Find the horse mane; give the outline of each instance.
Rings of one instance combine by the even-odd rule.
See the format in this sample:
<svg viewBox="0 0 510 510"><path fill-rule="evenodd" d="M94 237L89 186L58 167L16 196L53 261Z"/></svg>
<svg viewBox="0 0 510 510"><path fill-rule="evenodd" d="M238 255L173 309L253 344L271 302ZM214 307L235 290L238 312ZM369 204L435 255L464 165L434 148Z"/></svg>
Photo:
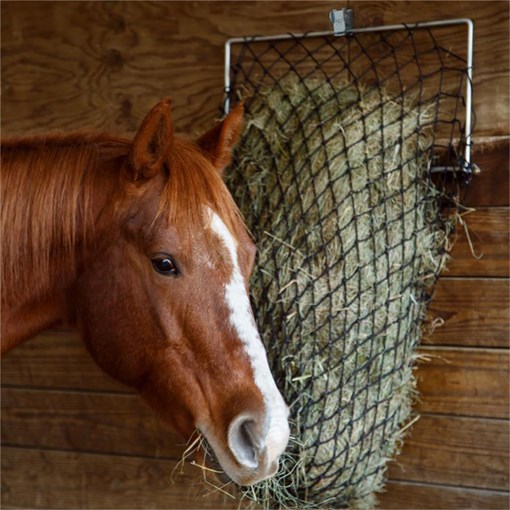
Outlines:
<svg viewBox="0 0 510 510"><path fill-rule="evenodd" d="M70 282L76 273L76 249L85 248L94 220L91 209L93 193L96 186L106 178L121 179L121 163L116 176L101 174L101 162L105 159L117 157L125 158L129 156L130 141L104 134L78 132L70 134L55 134L44 136L13 138L2 141L1 163L2 193L1 218L2 240L2 303L18 304L29 288L31 295L44 299L44 291L50 289L57 275L62 283ZM186 226L192 231L199 229L207 231L203 205L207 205L217 212L236 237L242 224L238 210L220 175L192 141L176 136L168 162L169 177L159 201L158 214L167 215L170 221Z"/></svg>
<svg viewBox="0 0 510 510"><path fill-rule="evenodd" d="M74 133L6 139L2 141L2 213L1 217L2 239L2 278L3 300L13 304L19 302L30 288L30 295L43 299L45 290L49 288L58 269L61 282L71 279L76 270L75 259L77 245L84 241L90 221L90 208L94 181L97 177L97 164L103 150L112 147L126 154L130 145L125 140L113 138L104 134Z"/></svg>

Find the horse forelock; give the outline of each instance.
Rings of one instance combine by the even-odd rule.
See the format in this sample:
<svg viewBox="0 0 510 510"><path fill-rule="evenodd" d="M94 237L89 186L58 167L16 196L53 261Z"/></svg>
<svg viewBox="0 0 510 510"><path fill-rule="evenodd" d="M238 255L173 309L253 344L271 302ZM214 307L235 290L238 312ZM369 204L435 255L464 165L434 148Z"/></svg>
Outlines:
<svg viewBox="0 0 510 510"><path fill-rule="evenodd" d="M168 170L168 178L159 202L158 215L164 215L171 224L178 225L181 231L185 232L185 239L192 242L195 232L203 233L207 248L212 252L216 252L223 247L210 227L210 210L218 215L235 238L239 239L241 231L246 228L240 212L223 180L222 176L195 144L191 141L176 136L167 160Z"/></svg>

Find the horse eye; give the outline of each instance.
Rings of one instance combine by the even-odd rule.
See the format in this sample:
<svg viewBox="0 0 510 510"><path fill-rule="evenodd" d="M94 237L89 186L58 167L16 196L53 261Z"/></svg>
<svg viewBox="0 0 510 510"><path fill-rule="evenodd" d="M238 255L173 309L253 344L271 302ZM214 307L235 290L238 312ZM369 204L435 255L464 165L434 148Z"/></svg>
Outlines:
<svg viewBox="0 0 510 510"><path fill-rule="evenodd" d="M175 263L170 257L166 256L159 256L151 259L152 264L155 270L160 273L167 276L178 276L179 272Z"/></svg>

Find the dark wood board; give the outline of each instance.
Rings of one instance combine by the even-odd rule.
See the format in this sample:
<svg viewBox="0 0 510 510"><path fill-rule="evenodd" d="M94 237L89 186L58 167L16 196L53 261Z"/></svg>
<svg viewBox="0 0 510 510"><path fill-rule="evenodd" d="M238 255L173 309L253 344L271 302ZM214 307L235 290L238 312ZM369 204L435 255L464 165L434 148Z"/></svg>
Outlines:
<svg viewBox="0 0 510 510"><path fill-rule="evenodd" d="M7 445L41 447L72 451L146 456L156 458L180 459L186 447L186 440L178 436L161 422L137 395L117 395L98 393L17 389L4 388L2 390L2 443Z"/></svg>
<svg viewBox="0 0 510 510"><path fill-rule="evenodd" d="M135 509L139 508L156 509L238 508L238 502L202 483L202 469L185 464L183 475L178 468L171 477L177 461L80 453L5 447L2 451L2 506L7 507L81 509L116 508Z"/></svg>
<svg viewBox="0 0 510 510"><path fill-rule="evenodd" d="M448 345L482 347L494 347L509 348L510 326L509 322L510 294L509 280L505 278L461 278L443 277L438 280L428 316L430 322L439 319L444 321L443 325L434 329L432 334L424 335L423 344L432 345Z"/></svg>
<svg viewBox="0 0 510 510"><path fill-rule="evenodd" d="M454 509L509 510L509 493L502 491L490 491L478 489L459 488L447 486L389 481L387 485L386 492L378 495L379 505L380 510L395 509L407 510L411 509L450 510Z"/></svg>
<svg viewBox="0 0 510 510"><path fill-rule="evenodd" d="M436 415L424 415L414 426L409 436L406 438L401 456L389 466L389 479L427 483L436 483L458 487L490 489L508 491L509 483L509 420L487 420L479 418L456 417Z"/></svg>
<svg viewBox="0 0 510 510"><path fill-rule="evenodd" d="M2 495L4 504L30 507L75 508L124 507L128 503L130 508L160 508L163 503L165 508L178 508L199 507L195 498L189 499L190 487L186 485L172 489L168 484L168 477L176 461L116 455L107 455L13 447L4 447L2 458L4 488ZM508 424L499 420L493 420L487 424L480 420L426 415L414 426L411 436L407 438L403 454L390 467L390 476L393 482L404 479L420 483L437 483L438 477L443 484L460 486L457 495L462 494L462 487L469 490L479 487L505 491L508 484ZM191 488L193 494L203 493L204 487L197 482L199 477L195 474L195 486ZM231 501L223 501L221 508L235 508ZM193 472L193 466L186 466L186 472Z"/></svg>
<svg viewBox="0 0 510 510"><path fill-rule="evenodd" d="M87 352L75 331L59 330L50 330L28 341L11 351L2 358L2 368L1 375L3 384L41 388L80 389L94 390L121 393L134 393L129 388L115 381L101 371Z"/></svg>
<svg viewBox="0 0 510 510"><path fill-rule="evenodd" d="M451 252L452 260L451 259L442 275L449 276L492 277L508 277L510 264L509 251L509 209L505 207L481 208L470 214L466 214L463 218L468 227L469 233L469 240L461 225L457 229L458 234L455 243ZM473 249L471 249L469 242L470 238Z"/></svg>
<svg viewBox="0 0 510 510"><path fill-rule="evenodd" d="M474 176L470 185L465 195L465 205L472 207L498 207L509 206L510 191L509 187L510 177L509 161L510 157L509 138L497 139L491 142L478 141L475 137L471 155L471 161L480 167L481 173Z"/></svg>
<svg viewBox="0 0 510 510"><path fill-rule="evenodd" d="M509 415L509 350L493 349L489 350L469 348L460 348L422 347L419 352L422 358L418 364L418 368L416 372L420 401L417 407L418 412L507 419Z"/></svg>

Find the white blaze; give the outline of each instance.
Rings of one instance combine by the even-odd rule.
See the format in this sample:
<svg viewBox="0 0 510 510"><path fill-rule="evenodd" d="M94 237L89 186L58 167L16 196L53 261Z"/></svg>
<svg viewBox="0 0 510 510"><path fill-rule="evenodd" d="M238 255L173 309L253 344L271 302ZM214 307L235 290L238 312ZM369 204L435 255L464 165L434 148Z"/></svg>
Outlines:
<svg viewBox="0 0 510 510"><path fill-rule="evenodd" d="M210 211L210 227L222 241L230 255L232 270L230 280L225 287L225 300L230 312L230 321L243 345L252 367L255 383L262 393L267 413L267 428L266 445L269 457L274 459L280 455L285 447L288 439L288 409L275 383L269 368L266 353L256 326L244 280L239 267L236 241L225 224L215 212Z"/></svg>

